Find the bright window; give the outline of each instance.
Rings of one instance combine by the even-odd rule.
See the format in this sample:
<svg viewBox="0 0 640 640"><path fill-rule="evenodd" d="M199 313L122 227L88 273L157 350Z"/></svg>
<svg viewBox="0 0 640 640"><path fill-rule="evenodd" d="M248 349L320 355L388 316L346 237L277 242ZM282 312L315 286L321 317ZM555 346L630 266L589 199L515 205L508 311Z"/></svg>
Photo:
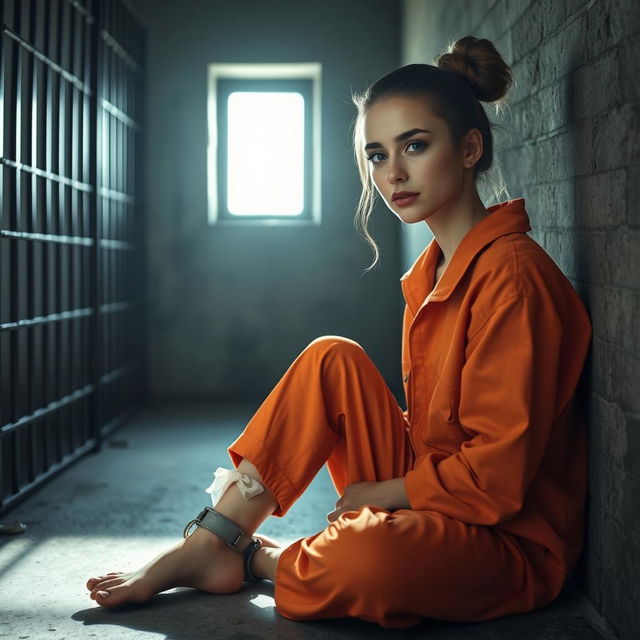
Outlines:
<svg viewBox="0 0 640 640"><path fill-rule="evenodd" d="M225 223L238 224L320 224L320 101L321 63L295 63L209 64L208 119L208 186L209 220L211 224Z"/></svg>
<svg viewBox="0 0 640 640"><path fill-rule="evenodd" d="M305 127L303 95L297 92L268 92L234 91L228 96L227 119L227 210L233 215L300 215L304 208L304 131Z"/></svg>

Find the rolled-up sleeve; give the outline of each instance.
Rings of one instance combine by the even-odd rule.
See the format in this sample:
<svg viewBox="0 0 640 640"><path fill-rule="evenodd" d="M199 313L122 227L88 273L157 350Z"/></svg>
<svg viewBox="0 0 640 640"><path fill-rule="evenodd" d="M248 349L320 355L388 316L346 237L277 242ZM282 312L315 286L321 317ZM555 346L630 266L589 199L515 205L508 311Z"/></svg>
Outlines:
<svg viewBox="0 0 640 640"><path fill-rule="evenodd" d="M540 465L556 415L557 384L563 325L556 313L522 294L518 294L498 306L467 342L465 363L461 371L458 417L461 427L473 437L461 443L460 451L450 455L441 451L425 453L416 460L414 468L405 475L405 488L411 508L417 510L435 510L471 524L494 525L510 519L520 511L528 488Z"/></svg>

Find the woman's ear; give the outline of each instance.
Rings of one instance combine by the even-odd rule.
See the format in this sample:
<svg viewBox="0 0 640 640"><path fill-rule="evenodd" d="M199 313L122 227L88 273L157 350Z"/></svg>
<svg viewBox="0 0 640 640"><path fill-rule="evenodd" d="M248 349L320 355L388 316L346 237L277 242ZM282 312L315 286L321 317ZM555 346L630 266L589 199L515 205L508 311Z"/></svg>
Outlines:
<svg viewBox="0 0 640 640"><path fill-rule="evenodd" d="M463 146L463 168L471 168L481 157L483 152L483 142L481 133L477 128L473 128L466 134Z"/></svg>

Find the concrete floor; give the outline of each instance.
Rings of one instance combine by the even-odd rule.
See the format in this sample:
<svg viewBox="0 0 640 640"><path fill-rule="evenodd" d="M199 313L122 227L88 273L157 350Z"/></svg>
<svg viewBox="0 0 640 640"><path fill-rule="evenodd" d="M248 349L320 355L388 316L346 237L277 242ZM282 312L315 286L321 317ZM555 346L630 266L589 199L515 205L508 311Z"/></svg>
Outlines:
<svg viewBox="0 0 640 640"><path fill-rule="evenodd" d="M21 521L27 525L26 533L0 537L0 638L61 640L73 638L198 640L202 638L273 639L356 637L453 639L592 640L613 637L590 603L570 584L553 604L540 611L477 624L466 624L428 620L408 630L393 630L352 618L311 621L291 621L279 615L274 606L272 581L264 581L245 587L238 593L221 596L186 588L171 589L154 596L149 602L117 609L102 608L89 598L85 583L89 576L138 568L180 539L184 525L211 501L205 491L217 466L232 468L225 448L241 431L257 407L178 406L148 410L115 433L99 455L86 455L4 516L1 521ZM287 544L326 527L326 514L333 510L337 496L324 466L307 490L284 518L269 518L258 530Z"/></svg>

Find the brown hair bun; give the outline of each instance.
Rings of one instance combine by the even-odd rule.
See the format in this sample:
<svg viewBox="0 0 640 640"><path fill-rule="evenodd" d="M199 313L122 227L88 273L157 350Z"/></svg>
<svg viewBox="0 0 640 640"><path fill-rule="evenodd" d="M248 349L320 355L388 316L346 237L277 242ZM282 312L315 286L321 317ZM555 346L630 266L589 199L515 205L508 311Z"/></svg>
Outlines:
<svg viewBox="0 0 640 640"><path fill-rule="evenodd" d="M455 73L467 80L478 99L487 102L492 102L504 99L513 84L513 80L510 68L490 40L468 35L450 44L447 51L438 55L434 59L434 63L441 69Z"/></svg>

